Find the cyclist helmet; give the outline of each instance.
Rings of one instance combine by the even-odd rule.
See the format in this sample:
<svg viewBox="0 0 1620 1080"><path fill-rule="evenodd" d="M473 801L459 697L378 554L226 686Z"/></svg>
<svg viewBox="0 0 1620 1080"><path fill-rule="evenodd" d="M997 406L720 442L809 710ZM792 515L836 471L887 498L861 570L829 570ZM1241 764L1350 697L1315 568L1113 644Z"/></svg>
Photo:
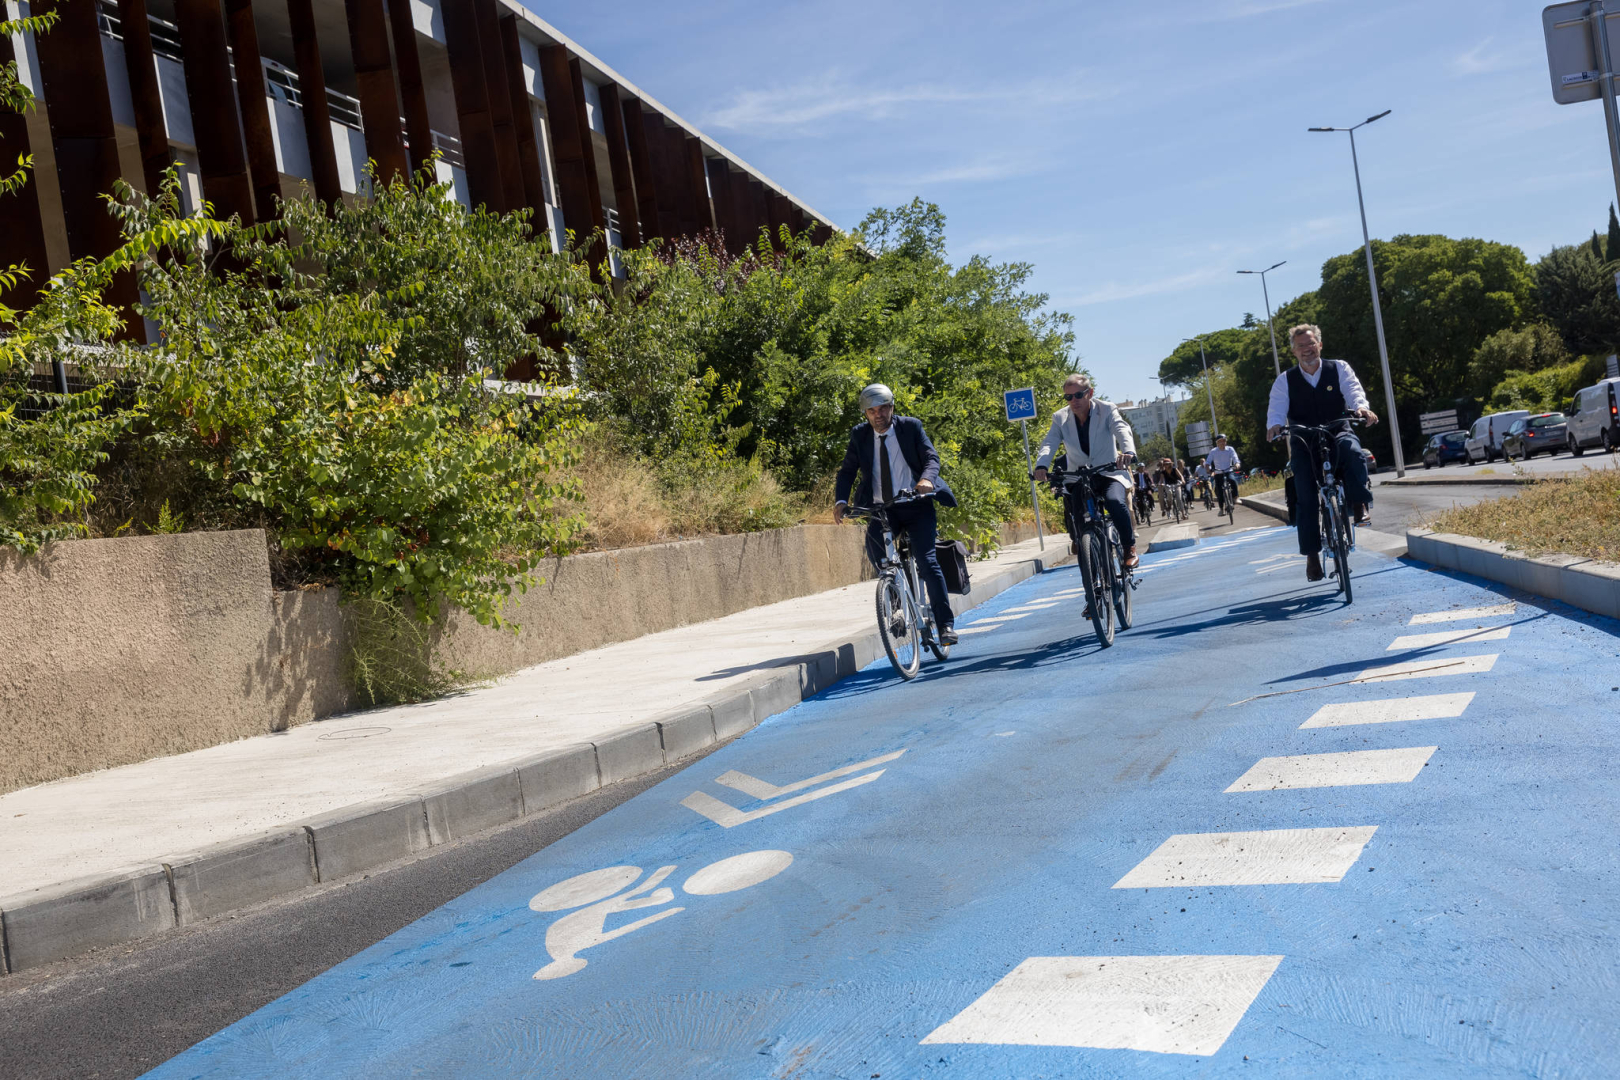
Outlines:
<svg viewBox="0 0 1620 1080"><path fill-rule="evenodd" d="M886 404L893 405L894 397L889 387L880 383L874 383L864 388L859 395L858 404L862 413L871 408L878 407Z"/></svg>

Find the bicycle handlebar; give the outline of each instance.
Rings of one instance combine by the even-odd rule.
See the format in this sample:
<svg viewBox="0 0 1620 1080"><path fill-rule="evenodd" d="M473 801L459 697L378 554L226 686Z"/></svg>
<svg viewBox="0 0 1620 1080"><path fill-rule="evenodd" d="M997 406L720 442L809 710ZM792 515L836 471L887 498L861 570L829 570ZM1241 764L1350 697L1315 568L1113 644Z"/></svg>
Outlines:
<svg viewBox="0 0 1620 1080"><path fill-rule="evenodd" d="M900 491L890 504L871 507L862 507L847 503L844 512L846 517L870 518L895 507L934 498L939 494L937 489L926 492L918 492L913 488Z"/></svg>
<svg viewBox="0 0 1620 1080"><path fill-rule="evenodd" d="M1284 424L1278 437L1270 441L1274 442L1286 435L1290 436L1312 434L1310 433L1331 434L1335 433L1333 428L1327 425L1307 425ZM1337 420L1328 422L1329 424L1348 423L1355 425L1364 425L1366 421L1357 414L1347 414Z"/></svg>

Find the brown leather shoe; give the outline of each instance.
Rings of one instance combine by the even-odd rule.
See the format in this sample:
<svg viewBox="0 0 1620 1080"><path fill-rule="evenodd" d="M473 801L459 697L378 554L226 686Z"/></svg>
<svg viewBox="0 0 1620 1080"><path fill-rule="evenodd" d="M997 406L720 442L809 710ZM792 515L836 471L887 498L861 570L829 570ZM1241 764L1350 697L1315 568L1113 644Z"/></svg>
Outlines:
<svg viewBox="0 0 1620 1080"><path fill-rule="evenodd" d="M1370 515L1369 508L1365 505L1358 505L1352 508L1353 523L1358 527L1370 525Z"/></svg>
<svg viewBox="0 0 1620 1080"><path fill-rule="evenodd" d="M1133 545L1127 549L1126 557L1124 565L1127 570L1134 570L1139 564L1136 545Z"/></svg>
<svg viewBox="0 0 1620 1080"><path fill-rule="evenodd" d="M1324 579L1325 573L1318 553L1307 556L1307 581L1316 582Z"/></svg>

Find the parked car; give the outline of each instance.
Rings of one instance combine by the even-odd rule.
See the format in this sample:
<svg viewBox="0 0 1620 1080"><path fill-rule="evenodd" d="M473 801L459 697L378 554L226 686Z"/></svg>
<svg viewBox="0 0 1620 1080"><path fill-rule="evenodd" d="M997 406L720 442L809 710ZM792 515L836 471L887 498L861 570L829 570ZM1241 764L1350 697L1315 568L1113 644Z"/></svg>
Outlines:
<svg viewBox="0 0 1620 1080"><path fill-rule="evenodd" d="M1468 456L1465 443L1470 433L1464 429L1451 432L1434 435L1424 447L1421 455L1426 469L1441 467L1451 461L1467 462Z"/></svg>
<svg viewBox="0 0 1620 1080"><path fill-rule="evenodd" d="M1553 455L1566 448L1566 419L1563 413L1554 412L1535 415L1513 422L1503 442L1504 459L1511 460L1515 458L1527 461L1536 454L1542 452Z"/></svg>
<svg viewBox="0 0 1620 1080"><path fill-rule="evenodd" d="M1368 473L1371 474L1378 472L1378 466L1375 454L1363 446L1362 453L1366 461Z"/></svg>
<svg viewBox="0 0 1620 1080"><path fill-rule="evenodd" d="M1468 463L1494 461L1502 452L1502 442L1513 422L1530 416L1529 410L1518 410L1486 415L1476 420L1465 443Z"/></svg>
<svg viewBox="0 0 1620 1080"><path fill-rule="evenodd" d="M1620 448L1620 379L1611 378L1581 390L1576 394L1573 411L1567 421L1565 442L1572 454L1579 456L1588 448L1600 447L1612 453Z"/></svg>

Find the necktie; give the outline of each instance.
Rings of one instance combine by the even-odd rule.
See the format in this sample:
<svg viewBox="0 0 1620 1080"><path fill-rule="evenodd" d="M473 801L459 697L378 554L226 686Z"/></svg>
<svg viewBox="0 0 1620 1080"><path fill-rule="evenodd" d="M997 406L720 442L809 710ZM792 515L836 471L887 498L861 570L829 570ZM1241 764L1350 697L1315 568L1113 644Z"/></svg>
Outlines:
<svg viewBox="0 0 1620 1080"><path fill-rule="evenodd" d="M879 462L880 490L883 503L888 504L893 502L895 495L890 462L887 452L887 434L880 435Z"/></svg>

